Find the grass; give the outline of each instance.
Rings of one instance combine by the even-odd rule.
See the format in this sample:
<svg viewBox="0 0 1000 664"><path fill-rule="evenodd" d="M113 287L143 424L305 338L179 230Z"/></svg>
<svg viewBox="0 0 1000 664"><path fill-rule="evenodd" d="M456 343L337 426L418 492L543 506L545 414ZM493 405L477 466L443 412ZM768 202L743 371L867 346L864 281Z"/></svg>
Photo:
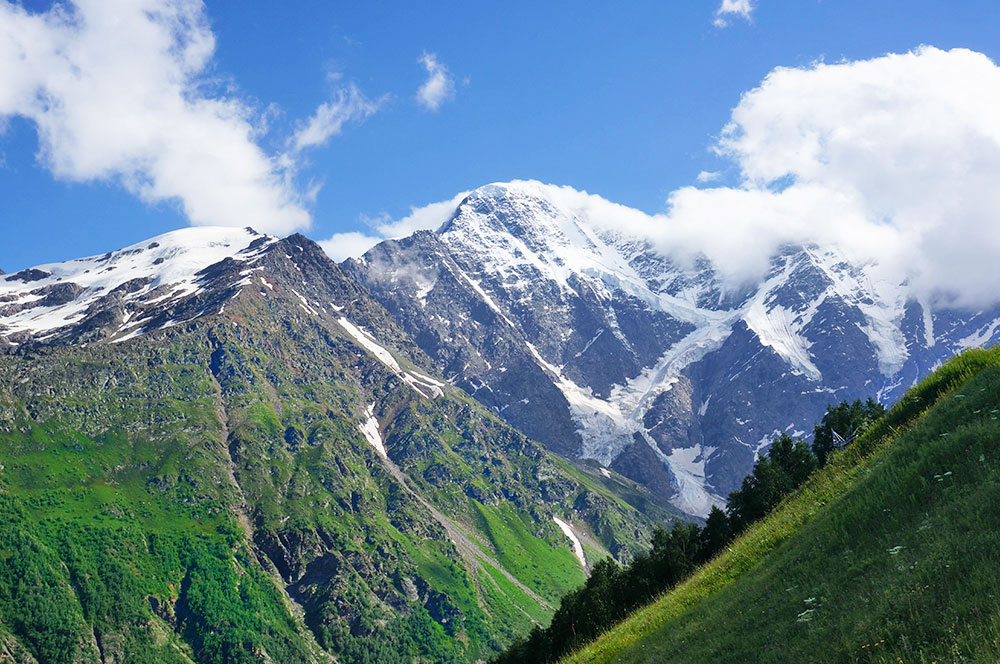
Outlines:
<svg viewBox="0 0 1000 664"><path fill-rule="evenodd" d="M530 620L542 624L552 618L549 611L542 607L532 598L522 591L489 563L483 563L483 568L502 593L522 614L514 620L507 619L503 622L511 625L524 622L524 618L530 616ZM531 625L524 625L520 632L526 631Z"/></svg>
<svg viewBox="0 0 1000 664"><path fill-rule="evenodd" d="M909 392L881 421L774 511L686 581L591 644L567 658L566 662L871 662L1000 661L1000 600L993 589L1000 587L1000 568L995 563L995 551L1000 550L1000 444L1000 350L975 351L957 357Z"/></svg>
<svg viewBox="0 0 1000 664"><path fill-rule="evenodd" d="M486 506L474 501L469 501L476 512L476 525L478 530L486 536L493 547L497 560L512 574L529 588L551 603L556 603L563 594L580 584L585 579L583 571L568 546L555 547L545 540L534 535L529 529L531 525L526 518L509 505Z"/></svg>

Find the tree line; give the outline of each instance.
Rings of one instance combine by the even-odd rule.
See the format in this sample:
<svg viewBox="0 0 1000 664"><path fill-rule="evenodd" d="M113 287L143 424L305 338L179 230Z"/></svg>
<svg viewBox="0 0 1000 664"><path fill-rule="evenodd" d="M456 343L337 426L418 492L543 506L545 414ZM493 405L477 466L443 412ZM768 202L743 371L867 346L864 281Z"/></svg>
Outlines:
<svg viewBox="0 0 1000 664"><path fill-rule="evenodd" d="M627 565L622 566L609 557L598 562L585 583L564 595L547 629L536 626L526 637L518 639L503 653L493 659L491 664L549 664L593 639L687 577L695 568L712 559L735 537L773 510L783 498L794 491L818 468L825 465L833 451L847 443L886 412L882 405L870 399L829 406L820 423L815 425L812 445L783 433L773 440L766 454L759 458L739 489L729 494L725 511L714 505L703 526L676 520L670 529L659 525L654 531L649 551L638 555Z"/></svg>

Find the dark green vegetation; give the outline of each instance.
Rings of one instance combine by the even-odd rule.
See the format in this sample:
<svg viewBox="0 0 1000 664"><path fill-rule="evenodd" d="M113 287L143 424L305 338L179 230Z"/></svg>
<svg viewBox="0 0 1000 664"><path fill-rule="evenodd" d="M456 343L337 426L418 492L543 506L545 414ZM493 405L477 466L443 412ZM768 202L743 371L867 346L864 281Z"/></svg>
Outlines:
<svg viewBox="0 0 1000 664"><path fill-rule="evenodd" d="M865 402L857 400L852 403L844 402L828 409L821 422L815 426L812 450L821 465L826 463L830 454L836 449L840 448L864 432L865 427L885 414L884 407L869 397Z"/></svg>
<svg viewBox="0 0 1000 664"><path fill-rule="evenodd" d="M606 558L597 564L585 584L565 595L548 628L535 627L527 637L519 640L493 661L497 664L535 663L544 664L555 661L572 650L592 640L637 609L687 577L695 568L713 558L731 539L768 514L785 497L800 487L820 465L807 443L783 434L773 441L766 454L755 463L752 473L745 478L740 489L729 494L726 512L713 506L703 528L691 523L675 523L671 531L658 527L653 535L650 551L638 554L625 568ZM869 399L866 405L859 401L830 407L816 431L834 426L846 431L864 431L885 409ZM824 459L835 447L832 440L825 449Z"/></svg>
<svg viewBox="0 0 1000 664"><path fill-rule="evenodd" d="M567 662L941 662L992 662L1000 660L1000 568L995 562L1000 546L1000 349L970 351L954 359L905 394L902 400L841 452L830 454L829 462L765 518L751 526L712 561L696 570L688 579L592 643L567 658Z"/></svg>
<svg viewBox="0 0 1000 664"><path fill-rule="evenodd" d="M393 349L400 364L413 371L422 357L405 335L312 244L295 237L279 242L260 264L268 288L234 268L224 310L116 344L23 348L0 356L0 661L31 662L345 662L463 662L489 657L534 623L548 620L558 599L586 576L552 517L572 522L593 558L610 553L626 558L651 536L651 522L633 504L659 519L670 518L651 495L621 478L602 478L551 456L455 389L433 399L419 393L358 345L337 321L343 315ZM365 439L358 427L370 406L389 455L385 460ZM294 288L314 305L302 307ZM321 301L342 307L328 314Z"/></svg>
<svg viewBox="0 0 1000 664"><path fill-rule="evenodd" d="M752 524L764 517L787 495L799 487L817 467L817 461L806 443L783 434L773 441L767 453L756 462L752 472L743 481L740 489L730 493L727 502L726 515L730 534L739 534Z"/></svg>

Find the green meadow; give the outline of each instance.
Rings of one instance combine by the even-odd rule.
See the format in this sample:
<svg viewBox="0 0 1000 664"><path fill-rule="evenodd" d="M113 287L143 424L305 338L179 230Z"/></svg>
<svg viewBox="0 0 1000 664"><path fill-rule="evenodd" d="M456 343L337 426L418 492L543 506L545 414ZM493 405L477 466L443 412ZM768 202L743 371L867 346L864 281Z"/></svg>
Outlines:
<svg viewBox="0 0 1000 664"><path fill-rule="evenodd" d="M973 350L953 359L916 386L860 439L838 454L793 495L685 581L590 644L563 660L568 663L615 662L746 662L773 663L830 662L911 663L1000 661L1000 447L1000 350Z"/></svg>

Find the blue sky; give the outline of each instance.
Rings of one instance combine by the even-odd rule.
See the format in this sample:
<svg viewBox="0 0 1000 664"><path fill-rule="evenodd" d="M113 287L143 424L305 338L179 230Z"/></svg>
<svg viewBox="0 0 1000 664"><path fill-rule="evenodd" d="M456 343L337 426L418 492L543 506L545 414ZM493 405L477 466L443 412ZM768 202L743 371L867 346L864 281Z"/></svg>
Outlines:
<svg viewBox="0 0 1000 664"><path fill-rule="evenodd" d="M8 272L36 264L108 251L172 229L216 219L235 224L269 206L281 209L275 232L298 228L318 241L349 230L370 233L372 225L489 182L526 178L575 187L650 213L665 212L671 192L695 183L699 172L721 172L721 182L738 182L739 166L711 151L741 98L777 67L808 68L812 63L866 60L928 44L942 49L967 48L997 60L1000 4L993 2L754 0L748 15L718 13L720 0L649 1L621 3L537 2L333 3L315 0L287 3L210 0L203 5L182 0L187 13L171 25L172 35L190 29L193 69L181 71L183 95L239 105L238 117L254 130L247 147L235 136L205 175L197 175L198 135L206 151L214 151L214 132L191 131L190 145L154 175L135 167L171 141L169 129L134 128L148 143L141 154L121 145L94 164L87 157L106 148L104 133L64 160L59 141L74 141L77 134L49 127L53 148L40 147L39 118L51 118L52 107L102 95L117 99L114 79L123 63L135 63L136 81L164 60L132 52L145 43L107 44L94 75L104 85L92 95L78 88L32 112L10 90L20 84L9 46L53 11L51 2L23 2L24 10L0 0L0 230L0 267ZM213 199L212 173L236 171L257 159L263 168L284 158L283 168L246 178L265 178L274 196L248 200L246 210L227 215L227 199ZM321 105L339 100L348 117L338 133L297 150L294 143ZM73 45L80 16L109 11L116 1L81 1L62 10L70 29L54 34L53 43ZM42 80L57 68L42 49L29 53L30 75ZM418 99L418 91L437 70L440 94ZM80 113L72 132L87 132L94 116ZM241 202L244 181L226 183ZM157 0L142 0L148 10L156 11ZM202 182L182 182L185 173Z"/></svg>

